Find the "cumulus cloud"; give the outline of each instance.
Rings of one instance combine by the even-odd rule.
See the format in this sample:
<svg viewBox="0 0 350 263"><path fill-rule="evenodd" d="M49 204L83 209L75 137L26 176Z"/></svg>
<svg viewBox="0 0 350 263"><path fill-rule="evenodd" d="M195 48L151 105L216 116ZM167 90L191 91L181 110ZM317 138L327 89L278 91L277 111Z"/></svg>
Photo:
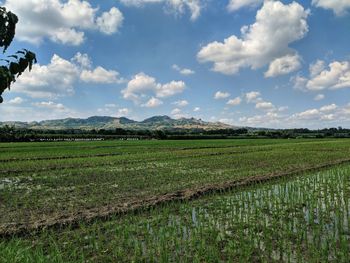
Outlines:
<svg viewBox="0 0 350 263"><path fill-rule="evenodd" d="M309 66L309 78L298 75L293 77L291 80L294 84L294 88L306 91L319 91L328 89L331 90L346 88L350 88L350 61L336 61L329 63L328 68L324 61L319 60Z"/></svg>
<svg viewBox="0 0 350 263"><path fill-rule="evenodd" d="M98 8L93 8L89 2L81 0L70 0L66 1L60 0L47 0L43 1L31 0L22 1L14 0L6 0L4 4L7 8L17 14L20 18L17 28L16 36L20 40L36 44L40 44L45 39L49 39L57 43L73 45L79 45L83 43L85 39L85 35L84 31L89 30L98 30L103 33L110 34L117 32L121 25L123 20L123 15L116 7L112 7L109 12L104 12L99 18L98 13Z"/></svg>
<svg viewBox="0 0 350 263"><path fill-rule="evenodd" d="M317 128L321 128L333 126L339 126L340 123L349 123L350 113L350 104L339 106L335 104L328 104L330 105L325 105L319 108L312 108L291 114L283 114L279 111L268 111L265 115L246 116L239 118L239 123L245 126L274 127L294 128L299 127Z"/></svg>
<svg viewBox="0 0 350 263"><path fill-rule="evenodd" d="M194 112L198 112L202 109L200 107L196 107L193 109Z"/></svg>
<svg viewBox="0 0 350 263"><path fill-rule="evenodd" d="M321 60L318 60L314 63L310 64L309 68L310 76L313 77L317 76L318 75L326 68L325 63L325 62Z"/></svg>
<svg viewBox="0 0 350 263"><path fill-rule="evenodd" d="M186 84L182 81L172 81L165 84L157 83L156 79L142 72L135 75L128 83L126 88L121 91L123 95L124 99L131 100L136 104L140 104L143 99L149 97L148 94L152 94L158 98L163 98L170 97L176 94L182 93L186 87Z"/></svg>
<svg viewBox="0 0 350 263"><path fill-rule="evenodd" d="M202 5L203 0L120 0L120 2L127 6L142 7L147 4L153 4L162 3L166 5L165 9L167 13L172 13L176 15L180 15L185 14L186 10L190 11L191 15L191 20L196 20L200 15L202 8L203 3Z"/></svg>
<svg viewBox="0 0 350 263"><path fill-rule="evenodd" d="M175 64L172 67L173 69L177 71L181 74L187 76L187 75L191 75L195 74L195 71L192 70L187 68L182 68Z"/></svg>
<svg viewBox="0 0 350 263"><path fill-rule="evenodd" d="M331 89L350 88L350 64L348 61L340 62L336 61L329 64L328 69L323 70L317 74L311 75L311 79L308 80L306 87L309 90L316 90Z"/></svg>
<svg viewBox="0 0 350 263"><path fill-rule="evenodd" d="M245 94L245 99L248 104L254 103L255 105L255 109L261 110L262 111L269 112L272 114L273 112L277 114L279 112L283 112L287 110L288 108L287 106L283 106L277 107L271 102L263 100L262 96L261 98L261 93L257 91L252 91ZM269 117L273 116L274 115L269 115ZM265 115L264 119L266 117ZM261 116L263 115L258 115Z"/></svg>
<svg viewBox="0 0 350 263"><path fill-rule="evenodd" d="M189 105L189 102L186 100L179 100L181 101L176 101L171 104L178 106L179 107L185 107Z"/></svg>
<svg viewBox="0 0 350 263"><path fill-rule="evenodd" d="M319 94L315 96L314 99L315 101L319 101L324 99L325 97L325 95L323 94Z"/></svg>
<svg viewBox="0 0 350 263"><path fill-rule="evenodd" d="M164 103L161 100L154 97L152 97L152 98L148 100L145 104L141 105L144 107L153 108L158 107Z"/></svg>
<svg viewBox="0 0 350 263"><path fill-rule="evenodd" d="M34 106L41 108L53 109L54 110L65 111L66 109L64 105L60 103L56 103L51 101L45 102L47 101L45 101L41 102L33 103Z"/></svg>
<svg viewBox="0 0 350 263"><path fill-rule="evenodd" d="M230 12L233 12L245 7L255 7L263 3L264 0L230 0L228 5L227 7Z"/></svg>
<svg viewBox="0 0 350 263"><path fill-rule="evenodd" d="M255 108L260 110L267 111L272 111L276 109L274 105L270 102L262 101L258 102L257 101Z"/></svg>
<svg viewBox="0 0 350 263"><path fill-rule="evenodd" d="M350 2L347 0L312 0L312 4L317 7L318 7L331 10L338 16L344 15L348 13L348 11L350 8Z"/></svg>
<svg viewBox="0 0 350 263"><path fill-rule="evenodd" d="M110 35L118 31L120 26L121 26L124 19L123 14L116 7L112 7L109 12L104 12L101 17L97 17L96 23L100 31L108 35Z"/></svg>
<svg viewBox="0 0 350 263"><path fill-rule="evenodd" d="M106 84L119 83L123 83L124 81L123 79L119 78L119 74L117 71L104 69L103 67L99 66L93 70L83 70L80 75L80 79L84 82L89 83L99 83Z"/></svg>
<svg viewBox="0 0 350 263"><path fill-rule="evenodd" d="M315 108L306 110L302 112L296 113L290 116L288 119L291 123L295 123L298 122L311 124L314 123L322 123L326 121L345 121L349 119L350 113L350 105L348 105L340 107L338 105L334 104L329 104L331 105L325 105L319 108L320 109ZM303 121L308 121L306 122L301 122Z"/></svg>
<svg viewBox="0 0 350 263"><path fill-rule="evenodd" d="M74 89L73 85L78 78L79 74L79 69L75 64L68 60L64 59L59 56L55 54L52 58L49 64L45 65L35 64L31 72L26 71L22 75L16 82L13 86L13 90L16 92L24 93L34 98L52 98L74 94Z"/></svg>
<svg viewBox="0 0 350 263"><path fill-rule="evenodd" d="M105 115L117 117L126 117L130 115L131 114L131 110L127 108L118 108L118 105L114 104L105 104L104 107L100 108L97 109L97 112L101 115ZM93 112L89 115L93 114L97 114Z"/></svg>
<svg viewBox="0 0 350 263"><path fill-rule="evenodd" d="M182 112L181 109L177 108L176 108L172 110L171 113L173 115L177 115L181 113Z"/></svg>
<svg viewBox="0 0 350 263"><path fill-rule="evenodd" d="M73 63L74 62L75 62L83 68L90 68L92 67L92 63L91 58L87 55L89 54L83 54L79 52L72 58Z"/></svg>
<svg viewBox="0 0 350 263"><path fill-rule="evenodd" d="M295 2L286 5L278 1L266 1L262 7L257 13L255 23L241 28L242 36L239 38L233 35L221 42L212 42L202 48L197 55L198 60L203 63L210 62L214 64L212 70L218 72L225 74L235 74L242 68L246 68L257 69L269 64L273 68L277 68L278 62L283 62L288 65L287 70L282 66L282 72L274 71L275 75L283 74L297 67L289 65L292 63L286 63L288 56L292 56L295 61L296 51L290 48L289 44L301 39L307 34L308 30L307 19L309 11L304 9L301 5ZM276 62L280 58L281 60Z"/></svg>
<svg viewBox="0 0 350 263"><path fill-rule="evenodd" d="M240 97L235 97L237 98L232 99L227 102L227 105L232 106L237 106L241 104L242 100Z"/></svg>
<svg viewBox="0 0 350 263"><path fill-rule="evenodd" d="M15 97L15 98L8 101L7 104L14 105L18 105L23 103L24 101L24 99L20 97Z"/></svg>
<svg viewBox="0 0 350 263"><path fill-rule="evenodd" d="M276 77L276 76L288 74L297 70L300 69L301 65L300 59L301 60L300 56L298 54L294 54L294 55L289 54L287 55L276 59L271 62L270 64L267 72L265 72L265 77Z"/></svg>
<svg viewBox="0 0 350 263"><path fill-rule="evenodd" d="M129 116L130 112L131 112L130 109L126 108L120 108L119 110L118 108L117 115L118 117L122 117Z"/></svg>
<svg viewBox="0 0 350 263"><path fill-rule="evenodd" d="M323 112L330 112L335 110L335 108L336 110L338 106L335 104L329 104L331 105L326 105L320 108L320 111Z"/></svg>
<svg viewBox="0 0 350 263"><path fill-rule="evenodd" d="M85 69L91 67L92 64L90 58L85 54L77 53L71 60L67 60L55 54L53 56L49 64L45 65L35 64L31 72L26 71L21 76L13 85L13 91L26 94L31 97L36 98L46 98L53 99L59 97L70 95L73 95L75 91L74 84L80 80L87 83L98 83L103 84L116 83L120 83L122 79L118 79L119 73L112 70L107 70L100 66L93 70Z"/></svg>
<svg viewBox="0 0 350 263"><path fill-rule="evenodd" d="M279 114L280 113L272 112L268 112L264 115L258 115L247 117L243 117L239 118L239 121L242 125L247 126L255 126L264 127L277 125L280 126L282 120L283 121L284 120L284 116Z"/></svg>
<svg viewBox="0 0 350 263"><path fill-rule="evenodd" d="M67 107L60 103L56 103L51 101L41 101L41 102L17 104L9 104L5 107L0 107L0 121L34 121L52 119L67 118L67 116L72 117L80 117L83 115Z"/></svg>
<svg viewBox="0 0 350 263"><path fill-rule="evenodd" d="M314 119L319 117L320 111L317 109L311 109L304 111L293 115L292 118L302 120L307 120Z"/></svg>
<svg viewBox="0 0 350 263"><path fill-rule="evenodd" d="M214 96L214 99L225 99L229 97L230 97L230 93L227 92L217 91Z"/></svg>
<svg viewBox="0 0 350 263"><path fill-rule="evenodd" d="M246 93L245 96L247 103L254 103L260 100L261 93L257 91L253 91Z"/></svg>

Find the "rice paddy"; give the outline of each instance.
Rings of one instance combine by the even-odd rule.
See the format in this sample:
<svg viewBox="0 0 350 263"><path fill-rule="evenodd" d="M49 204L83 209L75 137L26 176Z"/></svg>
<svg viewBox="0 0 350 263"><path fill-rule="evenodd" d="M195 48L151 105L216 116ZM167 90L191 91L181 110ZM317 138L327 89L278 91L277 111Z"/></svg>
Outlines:
<svg viewBox="0 0 350 263"><path fill-rule="evenodd" d="M126 141L1 144L0 163L0 262L348 262L350 249L350 140L214 140L210 141Z"/></svg>

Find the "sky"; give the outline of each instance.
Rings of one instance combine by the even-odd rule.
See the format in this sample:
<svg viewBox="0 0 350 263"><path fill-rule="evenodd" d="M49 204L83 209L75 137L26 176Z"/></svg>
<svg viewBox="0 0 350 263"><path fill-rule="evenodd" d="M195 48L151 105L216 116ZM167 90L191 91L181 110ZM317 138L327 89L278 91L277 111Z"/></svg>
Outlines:
<svg viewBox="0 0 350 263"><path fill-rule="evenodd" d="M24 47L36 53L38 61L31 72L25 72L12 87L3 93L4 103L0 105L0 121L33 121L71 117L108 116L125 117L140 120L156 115L167 115L174 118L193 117L209 121L219 121L239 126L282 128L299 128L350 127L350 0L118 0L90 1L76 0L4 0L0 3L19 16L15 39L5 55L9 55Z"/></svg>

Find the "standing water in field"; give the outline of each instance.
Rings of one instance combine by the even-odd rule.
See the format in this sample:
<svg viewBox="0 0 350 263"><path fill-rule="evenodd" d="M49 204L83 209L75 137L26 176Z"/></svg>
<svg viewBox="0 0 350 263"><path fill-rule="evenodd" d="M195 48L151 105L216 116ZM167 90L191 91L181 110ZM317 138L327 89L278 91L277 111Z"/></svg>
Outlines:
<svg viewBox="0 0 350 263"><path fill-rule="evenodd" d="M257 185L219 195L208 196L194 201L170 204L137 214L129 214L112 218L106 222L97 221L93 224L82 224L75 230L68 229L59 233L54 230L49 230L36 237L14 239L9 243L0 243L0 249L3 253L3 258L13 258L24 259L30 258L34 263L44 257L56 262L73 262L89 258L100 262L112 258L120 262L140 261L151 262L308 262L348 262L350 255L350 166L340 166L329 170L300 176L292 180L280 181ZM76 248L82 248L78 255ZM16 251L26 251L19 255Z"/></svg>
<svg viewBox="0 0 350 263"><path fill-rule="evenodd" d="M214 259L248 261L260 259L293 262L324 261L345 262L349 257L350 245L350 167L342 167L286 181L254 186L242 191L230 193L224 195L208 197L191 203L176 205L172 208L154 211L150 219L144 219L149 223L144 243L149 253L163 242L168 254L177 257L171 251L180 249L182 254L190 258L194 256L195 251L201 251L204 260ZM165 216L168 220L166 227L162 222ZM147 252L144 257L148 258Z"/></svg>

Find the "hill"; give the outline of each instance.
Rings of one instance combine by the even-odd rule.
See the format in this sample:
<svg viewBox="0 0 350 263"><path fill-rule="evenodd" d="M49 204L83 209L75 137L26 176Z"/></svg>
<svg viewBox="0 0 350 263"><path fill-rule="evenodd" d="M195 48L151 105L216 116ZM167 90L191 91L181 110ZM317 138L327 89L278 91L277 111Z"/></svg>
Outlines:
<svg viewBox="0 0 350 263"><path fill-rule="evenodd" d="M82 129L82 130L103 129L109 130L119 128L135 130L147 129L150 130L173 129L199 129L210 130L239 128L220 122L207 122L200 119L190 118L173 119L168 116L154 116L141 121L132 120L125 117L95 116L93 116L86 119L76 118L71 118L52 120L48 120L37 122L0 122L0 127L7 125L17 128L22 128L42 130L46 129L49 130Z"/></svg>

